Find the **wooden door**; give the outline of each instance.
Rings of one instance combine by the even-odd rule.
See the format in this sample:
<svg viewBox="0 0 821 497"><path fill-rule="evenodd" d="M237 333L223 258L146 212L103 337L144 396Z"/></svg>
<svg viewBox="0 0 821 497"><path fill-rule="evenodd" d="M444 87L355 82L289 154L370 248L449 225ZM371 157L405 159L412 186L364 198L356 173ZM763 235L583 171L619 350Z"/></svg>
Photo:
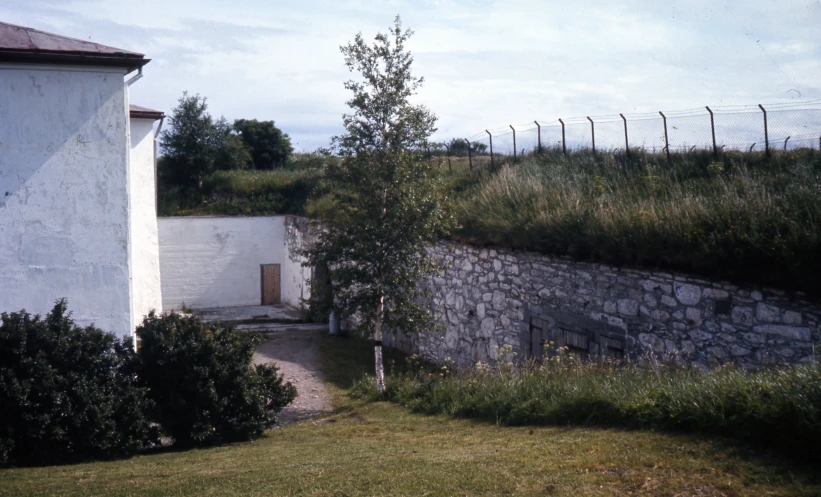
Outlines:
<svg viewBox="0 0 821 497"><path fill-rule="evenodd" d="M281 303L281 289L280 264L265 264L261 266L261 305L272 305Z"/></svg>

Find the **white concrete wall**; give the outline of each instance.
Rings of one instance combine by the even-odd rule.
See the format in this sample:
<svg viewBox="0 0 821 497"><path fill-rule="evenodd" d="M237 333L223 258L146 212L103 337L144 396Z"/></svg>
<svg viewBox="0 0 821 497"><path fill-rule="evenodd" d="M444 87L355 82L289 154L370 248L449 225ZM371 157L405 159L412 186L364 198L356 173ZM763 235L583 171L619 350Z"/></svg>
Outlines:
<svg viewBox="0 0 821 497"><path fill-rule="evenodd" d="M264 217L171 217L159 219L160 260L163 306L165 310L180 309L183 303L192 308L223 307L261 304L261 264L281 264L281 302L299 307L301 298L308 298L310 271L301 266L301 259L289 250L289 237L299 236L286 230L286 216Z"/></svg>
<svg viewBox="0 0 821 497"><path fill-rule="evenodd" d="M132 312L132 326L136 327L151 310L162 311L161 283L160 278L158 231L155 198L154 139L154 131L155 120L149 119L131 118L130 123L131 148L130 152L131 244Z"/></svg>
<svg viewBox="0 0 821 497"><path fill-rule="evenodd" d="M129 231L128 194L128 144L127 97L123 82L123 70L116 69L0 64L0 311L25 310L43 315L52 308L56 298L67 297L75 319L81 325L93 323L104 330L126 335L131 330L128 247Z"/></svg>

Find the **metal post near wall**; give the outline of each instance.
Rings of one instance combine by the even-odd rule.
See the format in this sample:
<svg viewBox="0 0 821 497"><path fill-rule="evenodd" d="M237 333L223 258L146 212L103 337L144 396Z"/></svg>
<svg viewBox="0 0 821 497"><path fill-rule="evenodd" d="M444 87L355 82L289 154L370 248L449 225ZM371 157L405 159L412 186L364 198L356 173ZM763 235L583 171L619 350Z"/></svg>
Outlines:
<svg viewBox="0 0 821 497"><path fill-rule="evenodd" d="M669 146L668 131L666 119L666 117L660 110L659 113L662 116L663 120L664 131L665 145L665 149L667 157L668 163L670 160L670 153Z"/></svg>
<svg viewBox="0 0 821 497"><path fill-rule="evenodd" d="M718 151L717 149L715 136L714 117L712 110L707 106L706 105L705 109L709 112L710 118L711 128L712 142L714 154L716 154L717 156Z"/></svg>
<svg viewBox="0 0 821 497"><path fill-rule="evenodd" d="M784 149L786 152L787 148L787 143L791 137L789 136L785 139L784 144Z"/></svg>
<svg viewBox="0 0 821 497"><path fill-rule="evenodd" d="M491 134L487 129L486 132L487 133L489 137L490 153L491 163L491 167L495 166L494 165L494 155L493 151L492 136Z"/></svg>
<svg viewBox="0 0 821 497"><path fill-rule="evenodd" d="M595 142L595 134L594 123L592 119L588 116L587 117L588 121L590 121L591 127L591 131L592 151L594 155L596 153Z"/></svg>
<svg viewBox="0 0 821 497"><path fill-rule="evenodd" d="M516 141L516 132L512 125L509 125L513 133L513 156L514 154L513 160L514 164L516 163L517 155L516 146L517 148Z"/></svg>
<svg viewBox="0 0 821 497"><path fill-rule="evenodd" d="M467 142L469 161L469 168L472 172L472 162L471 145L469 140L465 139L466 144Z"/></svg>
<svg viewBox="0 0 821 497"><path fill-rule="evenodd" d="M561 118L559 119L558 119L561 125L562 131L562 143L563 155L567 155L566 145L565 132L565 124Z"/></svg>
<svg viewBox="0 0 821 497"><path fill-rule="evenodd" d="M627 121L625 117L622 113L619 114L623 120L624 124L624 128L625 144L626 154L629 155L630 153L629 149L628 134L627 125Z"/></svg>
<svg viewBox="0 0 821 497"><path fill-rule="evenodd" d="M768 132L767 113L763 105L759 104L759 108L762 110L764 117L764 122L765 144L765 155L769 157L769 145Z"/></svg>
<svg viewBox="0 0 821 497"><path fill-rule="evenodd" d="M538 153L542 153L541 136L541 129L540 124L536 121L533 122L537 125L537 143L538 143L537 147Z"/></svg>

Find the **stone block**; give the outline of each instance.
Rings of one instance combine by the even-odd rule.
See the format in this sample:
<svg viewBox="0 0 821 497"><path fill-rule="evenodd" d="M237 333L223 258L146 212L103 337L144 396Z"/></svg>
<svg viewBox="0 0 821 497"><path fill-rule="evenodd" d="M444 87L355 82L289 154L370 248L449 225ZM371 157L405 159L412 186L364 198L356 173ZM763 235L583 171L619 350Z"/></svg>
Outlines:
<svg viewBox="0 0 821 497"><path fill-rule="evenodd" d="M492 304L493 308L497 310L501 310L504 308L506 296L502 291L495 290L492 295Z"/></svg>
<svg viewBox="0 0 821 497"><path fill-rule="evenodd" d="M694 353L696 349L694 342L693 342L689 340L682 340L681 343L681 352L688 355Z"/></svg>
<svg viewBox="0 0 821 497"><path fill-rule="evenodd" d="M677 283L675 286L675 293L676 297L682 304L690 306L697 305L701 298L702 292L700 287L695 285L683 283Z"/></svg>
<svg viewBox="0 0 821 497"><path fill-rule="evenodd" d="M640 333L638 337L640 343L647 349L657 353L661 353L665 351L665 346L664 342L661 338L654 334L650 333Z"/></svg>
<svg viewBox="0 0 821 497"><path fill-rule="evenodd" d="M652 294L650 293L645 293L643 299L646 305L652 308L654 308L657 306L658 302L657 298Z"/></svg>
<svg viewBox="0 0 821 497"><path fill-rule="evenodd" d="M751 326L753 322L753 309L749 307L737 306L733 308L731 315L733 323L747 326Z"/></svg>
<svg viewBox="0 0 821 497"><path fill-rule="evenodd" d="M718 299L725 299L729 297L729 293L727 291L718 289L708 288L703 290L702 294L705 298Z"/></svg>
<svg viewBox="0 0 821 497"><path fill-rule="evenodd" d="M802 341L810 341L812 336L811 328L780 325L760 325L754 327L753 330L757 333L761 333L781 336L782 337Z"/></svg>
<svg viewBox="0 0 821 497"><path fill-rule="evenodd" d="M634 300L630 299L623 299L618 301L618 313L622 315L630 316L634 316L638 314L639 303Z"/></svg>
<svg viewBox="0 0 821 497"><path fill-rule="evenodd" d="M790 311L789 310L784 313L783 322L789 324L802 324L802 315L800 312Z"/></svg>
<svg viewBox="0 0 821 497"><path fill-rule="evenodd" d="M732 345L730 349L730 353L734 356L745 356L750 354L751 350L736 344Z"/></svg>
<svg viewBox="0 0 821 497"><path fill-rule="evenodd" d="M606 301L604 304L603 308L605 312L610 313L616 313L617 311L617 305L615 302L611 301Z"/></svg>
<svg viewBox="0 0 821 497"><path fill-rule="evenodd" d="M778 307L762 303L758 303L756 307L756 312L755 316L758 321L765 322L781 322L780 315L781 311Z"/></svg>
<svg viewBox="0 0 821 497"><path fill-rule="evenodd" d="M752 291L750 295L751 298L755 301L761 301L763 298L763 296L761 292L759 291Z"/></svg>
<svg viewBox="0 0 821 497"><path fill-rule="evenodd" d="M479 319L481 319L485 318L486 312L486 307L484 303L480 303L476 305L476 314Z"/></svg>
<svg viewBox="0 0 821 497"><path fill-rule="evenodd" d="M702 324L702 320L701 309L691 307L686 309L685 314L688 321L692 324L696 326L700 326Z"/></svg>
<svg viewBox="0 0 821 497"><path fill-rule="evenodd" d="M679 304L678 303L675 299L669 296L665 295L664 294L661 298L661 303L669 307L675 307Z"/></svg>

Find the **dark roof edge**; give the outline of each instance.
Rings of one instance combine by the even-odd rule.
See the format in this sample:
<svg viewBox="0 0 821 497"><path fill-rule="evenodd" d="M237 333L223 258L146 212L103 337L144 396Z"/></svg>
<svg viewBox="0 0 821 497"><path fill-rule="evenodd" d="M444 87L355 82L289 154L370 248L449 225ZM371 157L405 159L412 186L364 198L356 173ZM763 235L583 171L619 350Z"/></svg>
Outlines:
<svg viewBox="0 0 821 497"><path fill-rule="evenodd" d="M0 50L0 62L11 62L68 65L84 65L126 68L130 71L141 68L152 59L147 59L142 56L92 54L88 53L72 53L39 51L35 52L18 50Z"/></svg>
<svg viewBox="0 0 821 497"><path fill-rule="evenodd" d="M164 113L160 111L151 111L135 110L131 109L129 113L130 118L137 118L159 120L165 117Z"/></svg>

